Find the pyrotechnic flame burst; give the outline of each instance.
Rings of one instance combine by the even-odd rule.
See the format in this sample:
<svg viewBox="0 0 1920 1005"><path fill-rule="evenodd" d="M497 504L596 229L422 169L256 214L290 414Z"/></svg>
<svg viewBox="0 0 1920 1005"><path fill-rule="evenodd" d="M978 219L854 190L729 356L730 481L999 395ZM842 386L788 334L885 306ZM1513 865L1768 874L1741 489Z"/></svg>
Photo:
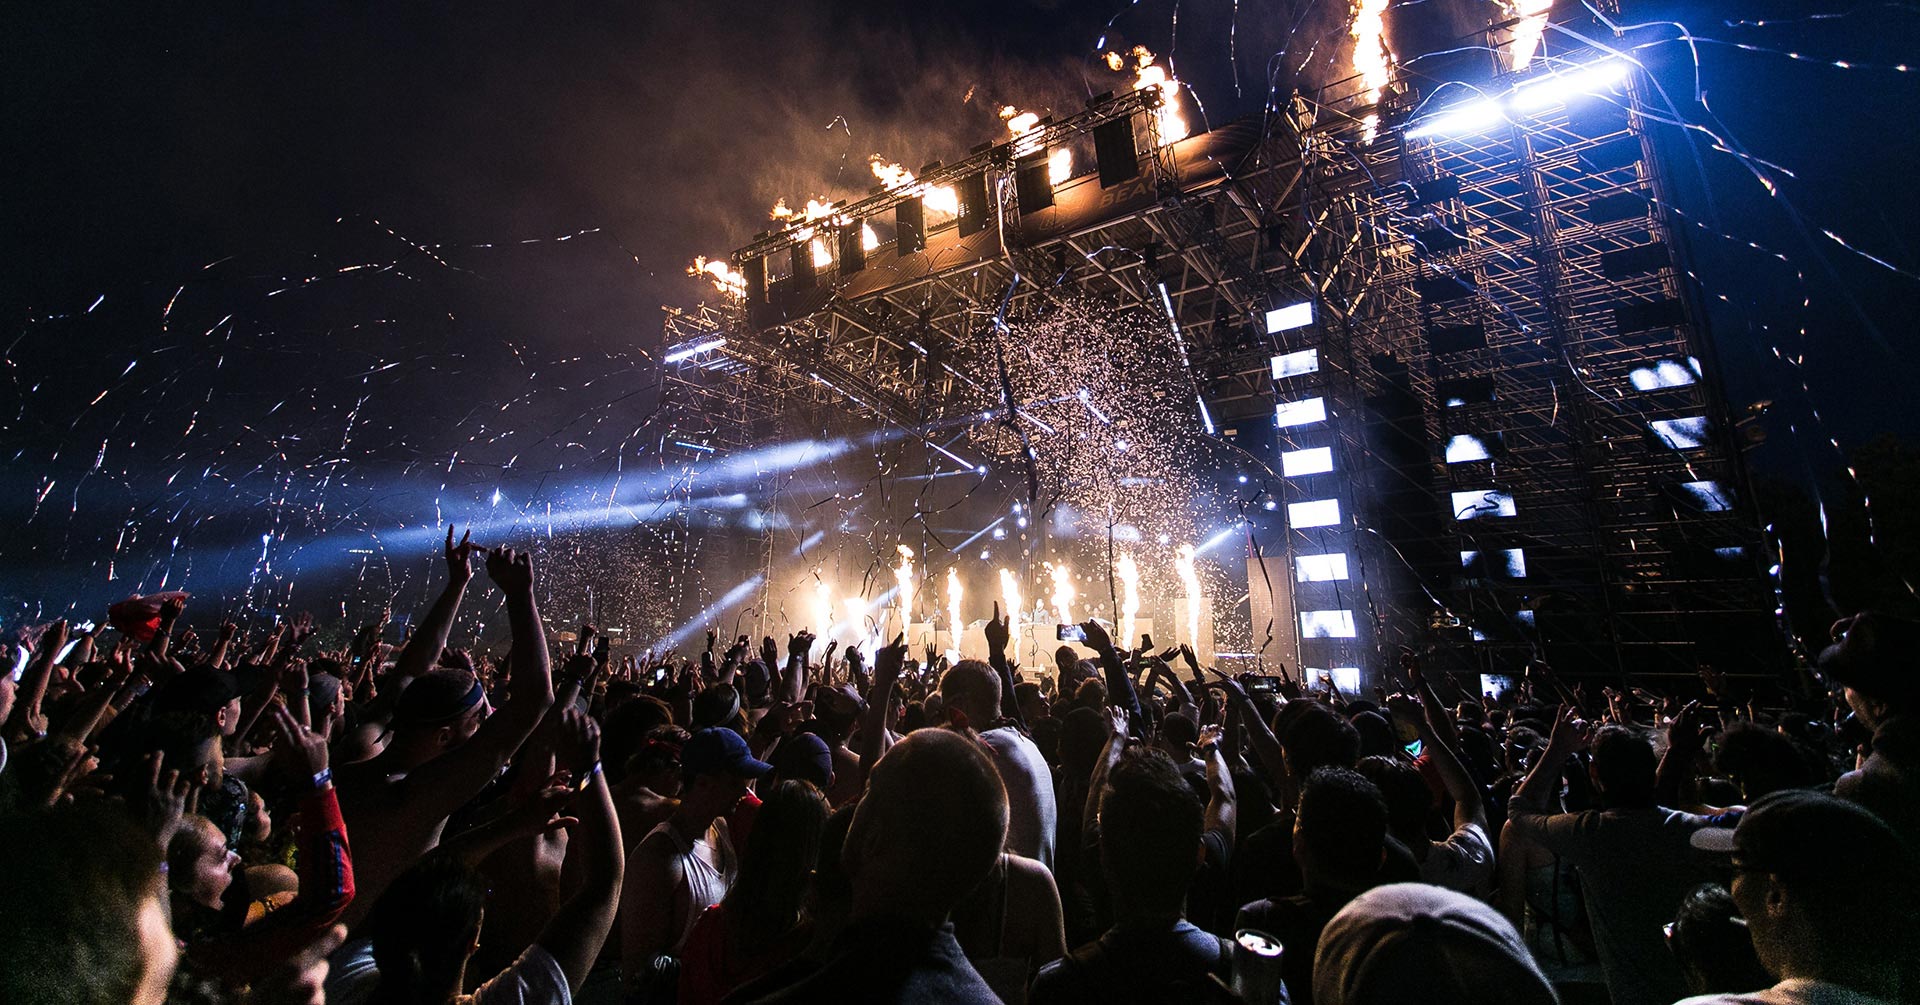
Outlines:
<svg viewBox="0 0 1920 1005"><path fill-rule="evenodd" d="M1057 564L1049 562L1046 566L1052 585L1051 602L1059 623L1066 624L1073 623L1072 609L1076 594L1070 567L1064 562Z"/></svg>
<svg viewBox="0 0 1920 1005"><path fill-rule="evenodd" d="M1552 0L1514 0L1508 6L1509 12L1522 20L1514 27L1509 49L1512 71L1525 70L1530 65L1545 31Z"/></svg>
<svg viewBox="0 0 1920 1005"><path fill-rule="evenodd" d="M1136 617L1140 608L1139 583L1139 571L1132 554L1122 552L1114 562L1114 573L1121 586L1121 615L1117 625L1119 638L1114 641L1121 650L1132 650L1138 644L1135 635Z"/></svg>
<svg viewBox="0 0 1920 1005"><path fill-rule="evenodd" d="M876 153L870 156L870 168L875 177L889 190L909 189L904 194L921 196L926 211L936 216L954 217L958 215L959 207L957 191L949 186L915 186L915 178L912 172Z"/></svg>
<svg viewBox="0 0 1920 1005"><path fill-rule="evenodd" d="M1195 548L1190 544L1181 544L1175 554L1175 567L1185 592L1185 612L1186 642L1195 647L1196 653L1199 646L1199 627L1202 594L1195 564Z"/></svg>
<svg viewBox="0 0 1920 1005"><path fill-rule="evenodd" d="M1017 578L1011 570L1002 567L999 572L1003 606L1009 619L1010 627L1017 635L1021 621L1022 601L1020 586Z"/></svg>
<svg viewBox="0 0 1920 1005"><path fill-rule="evenodd" d="M697 256L686 270L689 276L706 277L718 291L733 296L745 296L746 284L744 275L732 269L726 260L710 260L702 256Z"/></svg>
<svg viewBox="0 0 1920 1005"><path fill-rule="evenodd" d="M1190 130L1181 110L1181 86L1179 81L1168 74L1166 68L1157 64L1155 54L1143 45L1136 45L1129 51L1136 76L1132 86L1136 90L1154 89L1159 92L1161 104L1155 111L1155 122L1159 144L1166 145L1186 137ZM1128 69L1129 57L1117 52L1108 52L1105 56L1108 67L1115 72L1124 72ZM1374 0L1384 7L1385 0Z"/></svg>
<svg viewBox="0 0 1920 1005"><path fill-rule="evenodd" d="M959 576L956 568L950 567L947 574L946 590L947 600L947 611L952 648L958 650L965 625L961 615L961 602L963 591Z"/></svg>
<svg viewBox="0 0 1920 1005"><path fill-rule="evenodd" d="M1354 67L1366 88L1365 102L1372 105L1379 100L1391 79L1391 60L1384 43L1384 15L1389 0L1356 0L1350 33L1354 40ZM1374 139L1379 119L1377 113L1369 113L1363 120L1363 136L1368 141Z"/></svg>
<svg viewBox="0 0 1920 1005"><path fill-rule="evenodd" d="M897 587L896 598L903 628L912 621L914 601L914 551L902 543L896 547L901 560L894 570Z"/></svg>

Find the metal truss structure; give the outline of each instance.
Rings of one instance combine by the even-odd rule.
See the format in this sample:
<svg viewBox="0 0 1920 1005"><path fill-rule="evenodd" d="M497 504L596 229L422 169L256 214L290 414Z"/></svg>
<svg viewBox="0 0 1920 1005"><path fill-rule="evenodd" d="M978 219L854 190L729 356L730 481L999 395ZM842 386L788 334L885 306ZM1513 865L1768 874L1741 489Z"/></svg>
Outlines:
<svg viewBox="0 0 1920 1005"><path fill-rule="evenodd" d="M1480 40L1481 67L1462 67L1477 87L1457 101L1437 88L1399 131L1362 143L1346 123L1312 134L1303 217L1314 220L1308 255L1321 284L1322 322L1300 334L1325 355L1320 374L1278 380L1284 405L1292 382L1318 386L1347 421L1335 421L1330 443L1358 514L1351 549L1378 635L1370 650L1453 639L1482 673L1517 673L1533 658L1586 673L1690 675L1700 662L1737 661L1757 669L1780 658L1762 571L1765 561L1697 292L1690 283L1681 231L1673 224L1634 66L1584 40L1557 46L1557 35L1527 72L1496 74L1497 39ZM1352 607L1313 600L1346 583L1301 583L1300 609ZM1329 436L1304 425L1289 441L1323 443Z"/></svg>
<svg viewBox="0 0 1920 1005"><path fill-rule="evenodd" d="M1162 143L1157 91L1099 97L1084 111L886 190L761 236L732 256L746 293L709 307L667 311L662 388L682 449L710 455L753 445L796 407L853 408L968 467L988 442L968 432L1017 407L989 376L1000 322L1042 313L1069 291L1168 317L1219 433L1269 463L1286 519L1271 652L1326 670L1380 665L1393 645L1446 643L1484 673L1507 673L1538 657L1585 671L1683 672L1770 638L1759 541L1678 232L1667 222L1656 153L1632 81L1534 107L1535 88L1605 57L1587 46L1549 46L1529 73L1496 77L1490 55L1478 91L1530 103L1484 128L1418 137L1420 126L1454 110L1445 94L1408 77L1371 100L1351 81L1277 114ZM1035 173L1062 147L1096 170L1061 181ZM943 221L928 215L934 191L952 188L960 211Z"/></svg>

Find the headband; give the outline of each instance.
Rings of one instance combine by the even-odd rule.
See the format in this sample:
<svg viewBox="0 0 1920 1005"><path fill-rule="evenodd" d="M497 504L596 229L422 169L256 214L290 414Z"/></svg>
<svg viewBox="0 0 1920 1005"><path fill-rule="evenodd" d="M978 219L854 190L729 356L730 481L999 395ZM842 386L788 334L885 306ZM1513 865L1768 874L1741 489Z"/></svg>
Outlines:
<svg viewBox="0 0 1920 1005"><path fill-rule="evenodd" d="M484 685L476 674L473 685L452 710L439 715L429 716L412 715L405 718L408 725L424 726L437 725L457 719L478 705L485 697Z"/></svg>

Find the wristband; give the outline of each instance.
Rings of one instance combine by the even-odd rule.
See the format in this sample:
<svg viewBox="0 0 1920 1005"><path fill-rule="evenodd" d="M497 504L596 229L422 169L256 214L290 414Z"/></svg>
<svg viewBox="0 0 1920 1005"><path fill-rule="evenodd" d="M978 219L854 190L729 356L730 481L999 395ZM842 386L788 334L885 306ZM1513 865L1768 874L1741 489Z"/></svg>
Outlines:
<svg viewBox="0 0 1920 1005"><path fill-rule="evenodd" d="M582 777L576 788L580 792L585 792L591 785L594 778L602 773L603 767L600 761L596 760L591 767Z"/></svg>
<svg viewBox="0 0 1920 1005"><path fill-rule="evenodd" d="M313 788L317 790L326 788L332 783L333 775L330 766L315 774L312 779L313 783Z"/></svg>

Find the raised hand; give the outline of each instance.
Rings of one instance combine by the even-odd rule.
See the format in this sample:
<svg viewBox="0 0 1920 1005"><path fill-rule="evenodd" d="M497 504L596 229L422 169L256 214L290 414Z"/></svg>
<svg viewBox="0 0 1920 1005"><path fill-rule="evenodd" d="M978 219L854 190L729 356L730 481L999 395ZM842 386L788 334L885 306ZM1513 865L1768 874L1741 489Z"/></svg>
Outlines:
<svg viewBox="0 0 1920 1005"><path fill-rule="evenodd" d="M274 705L268 708L268 720L275 733L274 759L285 765L290 773L301 779L315 779L328 769L329 761L328 743L326 737L302 726L284 706Z"/></svg>
<svg viewBox="0 0 1920 1005"><path fill-rule="evenodd" d="M188 815L196 811L199 786L194 779L183 776L179 770L166 770L163 776L164 754L156 751L147 758L149 773L143 810L145 823L154 836L163 854Z"/></svg>
<svg viewBox="0 0 1920 1005"><path fill-rule="evenodd" d="M540 791L509 812L508 827L515 834L525 837L536 836L575 826L580 822L576 817L564 814L574 795L574 789L555 779Z"/></svg>
<svg viewBox="0 0 1920 1005"><path fill-rule="evenodd" d="M590 780L590 773L600 758L600 729L598 723L590 716L580 712L577 708L568 708L563 712L556 737L553 742L555 754L562 764L570 770L577 787L584 788Z"/></svg>
<svg viewBox="0 0 1920 1005"><path fill-rule="evenodd" d="M1717 729L1706 721L1699 701L1692 701L1687 704L1671 722L1668 731L1669 745L1683 750L1697 751Z"/></svg>
<svg viewBox="0 0 1920 1005"><path fill-rule="evenodd" d="M788 648L790 658L798 660L804 664L816 637L803 628L798 634L790 634Z"/></svg>
<svg viewBox="0 0 1920 1005"><path fill-rule="evenodd" d="M533 587L533 567L530 553L518 552L511 548L503 547L487 551L486 570L489 577L504 593L531 596Z"/></svg>
<svg viewBox="0 0 1920 1005"><path fill-rule="evenodd" d="M289 649L298 647L314 634L315 628L312 613L303 611L297 615L291 624L286 639Z"/></svg>
<svg viewBox="0 0 1920 1005"><path fill-rule="evenodd" d="M290 700L305 700L309 681L308 666L304 660L296 659L290 661L280 670L278 685Z"/></svg>
<svg viewBox="0 0 1920 1005"><path fill-rule="evenodd" d="M1216 748L1225 735L1225 726L1220 724L1208 724L1199 730L1196 746L1203 756L1211 752L1210 748Z"/></svg>
<svg viewBox="0 0 1920 1005"><path fill-rule="evenodd" d="M903 631L892 642L875 653L874 674L877 682L895 680L903 669L908 648Z"/></svg>
<svg viewBox="0 0 1920 1005"><path fill-rule="evenodd" d="M1093 619L1089 619L1080 625L1083 631L1085 639L1085 644L1096 652L1102 654L1113 651L1114 647L1112 638L1103 626Z"/></svg>
<svg viewBox="0 0 1920 1005"><path fill-rule="evenodd" d="M993 605L993 612L984 629L987 643L991 652L1003 654L1011 638L1011 610L1003 620L1000 609L999 602L995 601Z"/></svg>
<svg viewBox="0 0 1920 1005"><path fill-rule="evenodd" d="M1549 748L1559 755L1568 755L1586 750L1592 742L1594 731L1592 724L1579 716L1577 709L1571 706L1563 706L1553 728L1549 741Z"/></svg>
<svg viewBox="0 0 1920 1005"><path fill-rule="evenodd" d="M454 526L450 524L447 531L445 546L445 557L451 579L463 583L469 581L472 577L471 559L474 554L486 550L470 542L471 528L464 532L456 545L454 538ZM492 559L489 553L488 561L490 577L492 574Z"/></svg>

